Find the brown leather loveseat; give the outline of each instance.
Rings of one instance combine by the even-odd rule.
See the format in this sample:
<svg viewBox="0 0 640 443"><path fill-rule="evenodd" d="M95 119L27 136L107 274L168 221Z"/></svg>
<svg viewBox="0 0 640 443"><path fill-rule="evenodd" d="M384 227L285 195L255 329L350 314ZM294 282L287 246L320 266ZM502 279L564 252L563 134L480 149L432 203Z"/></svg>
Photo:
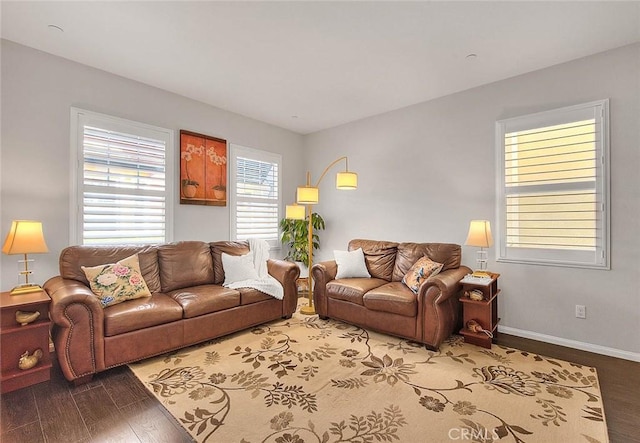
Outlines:
<svg viewBox="0 0 640 443"><path fill-rule="evenodd" d="M230 289L223 287L224 277L221 254L242 255L249 252L248 244L241 242L218 242L210 243L191 241L150 246L123 246L109 247L71 246L62 251L60 257L60 275L49 279L43 287L52 299L50 314L53 325L52 336L59 363L66 378L79 384L90 380L95 373L114 367L208 340L282 317L289 318L296 309L297 297L296 281L300 269L293 263L280 260L268 260L268 273L281 283L284 289L284 298L280 300L253 289ZM138 298L103 308L98 299L92 292L81 266L91 267L115 262L138 253L141 274L151 293L151 297Z"/></svg>
<svg viewBox="0 0 640 443"><path fill-rule="evenodd" d="M332 318L422 343L434 350L458 328L459 319L461 287L460 280L472 270L461 265L461 247L455 244L435 243L402 243L356 239L349 243L348 250L353 251L362 248L370 278L347 278L335 279L338 267L335 261L327 261L315 264L311 269L315 283L313 294L316 311L321 318ZM424 280L415 295L401 280L416 261L424 256L444 265L439 273Z"/></svg>

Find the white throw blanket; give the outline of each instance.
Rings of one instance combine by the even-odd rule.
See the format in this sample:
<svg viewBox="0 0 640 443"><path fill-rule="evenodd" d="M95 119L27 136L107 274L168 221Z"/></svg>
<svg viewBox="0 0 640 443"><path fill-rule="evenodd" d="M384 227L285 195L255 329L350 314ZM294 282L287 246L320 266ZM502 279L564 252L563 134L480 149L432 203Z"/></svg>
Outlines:
<svg viewBox="0 0 640 443"><path fill-rule="evenodd" d="M280 282L268 274L267 265L267 261L269 258L269 245L265 240L257 239L249 239L249 248L252 253L254 266L259 278L239 281L226 284L224 286L232 289L245 288L253 288L271 296L281 301L284 296L284 289Z"/></svg>

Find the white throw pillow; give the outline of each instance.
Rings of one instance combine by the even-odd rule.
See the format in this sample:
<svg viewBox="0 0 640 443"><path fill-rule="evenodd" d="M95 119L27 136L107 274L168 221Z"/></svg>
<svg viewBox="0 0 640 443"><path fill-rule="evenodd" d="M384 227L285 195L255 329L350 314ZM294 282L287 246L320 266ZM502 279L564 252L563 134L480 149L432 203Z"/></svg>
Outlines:
<svg viewBox="0 0 640 443"><path fill-rule="evenodd" d="M259 277L253 262L253 253L249 252L248 254L237 256L230 255L222 252L222 262L225 275L224 285L246 280L258 280Z"/></svg>
<svg viewBox="0 0 640 443"><path fill-rule="evenodd" d="M359 248L353 251L342 251L334 250L334 257L337 264L337 272L336 279L345 278L371 277L366 266L364 254L362 248Z"/></svg>

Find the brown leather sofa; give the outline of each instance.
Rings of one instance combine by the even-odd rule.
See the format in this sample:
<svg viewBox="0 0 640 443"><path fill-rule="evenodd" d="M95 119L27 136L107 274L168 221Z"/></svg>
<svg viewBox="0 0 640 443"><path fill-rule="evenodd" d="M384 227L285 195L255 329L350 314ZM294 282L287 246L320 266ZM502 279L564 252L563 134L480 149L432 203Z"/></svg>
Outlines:
<svg viewBox="0 0 640 443"><path fill-rule="evenodd" d="M435 243L402 243L356 239L351 241L348 246L349 252L362 247L365 257L365 263L372 278L345 278L336 280L337 266L335 261L327 261L315 264L311 269L315 283L313 294L316 311L322 319L332 318L422 343L431 349L437 349L443 341L459 328L460 311L459 300L462 288L459 282L471 269L461 265L461 247L455 244ZM401 280L415 262L424 256L444 265L440 273L428 278L420 285L418 293L414 294Z"/></svg>
<svg viewBox="0 0 640 443"><path fill-rule="evenodd" d="M71 246L62 251L59 259L60 275L49 279L43 287L52 299L50 315L53 324L52 336L59 363L66 378L79 384L89 381L95 373L114 367L215 338L275 319L291 317L296 308L297 298L296 280L300 269L293 263L280 260L269 260L267 264L268 272L284 286L284 297L282 301L253 289L229 289L223 287L224 277L221 254L242 255L249 251L248 244L241 242L218 242L210 243L191 241L150 246L125 246L107 247ZM104 308L89 287L81 266L94 266L116 262L137 253L139 258L141 273L153 296L130 300Z"/></svg>

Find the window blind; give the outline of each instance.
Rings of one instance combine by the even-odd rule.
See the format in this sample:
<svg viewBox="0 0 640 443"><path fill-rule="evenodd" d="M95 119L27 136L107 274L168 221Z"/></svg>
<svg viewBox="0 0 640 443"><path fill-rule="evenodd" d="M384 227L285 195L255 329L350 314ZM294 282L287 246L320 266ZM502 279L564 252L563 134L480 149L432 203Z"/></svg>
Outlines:
<svg viewBox="0 0 640 443"><path fill-rule="evenodd" d="M279 218L279 166L278 162L263 161L239 156L236 160L236 204L235 215L236 237L239 241L251 238L259 238L273 242L278 240Z"/></svg>
<svg viewBox="0 0 640 443"><path fill-rule="evenodd" d="M85 125L83 129L82 154L82 244L148 244L164 242L166 237L166 142L162 140Z"/></svg>
<svg viewBox="0 0 640 443"><path fill-rule="evenodd" d="M499 122L500 152L502 175L500 228L501 239L500 258L565 264L601 266L606 262L607 232L606 228L607 212L605 179L606 175L606 135L604 102L542 113Z"/></svg>
<svg viewBox="0 0 640 443"><path fill-rule="evenodd" d="M596 238L597 205L601 203L598 199L595 183L597 170L596 161L598 154L596 147L596 138L599 133L595 120L591 119L573 124L561 125L505 134L505 175L507 191L507 247L577 248L595 251Z"/></svg>

